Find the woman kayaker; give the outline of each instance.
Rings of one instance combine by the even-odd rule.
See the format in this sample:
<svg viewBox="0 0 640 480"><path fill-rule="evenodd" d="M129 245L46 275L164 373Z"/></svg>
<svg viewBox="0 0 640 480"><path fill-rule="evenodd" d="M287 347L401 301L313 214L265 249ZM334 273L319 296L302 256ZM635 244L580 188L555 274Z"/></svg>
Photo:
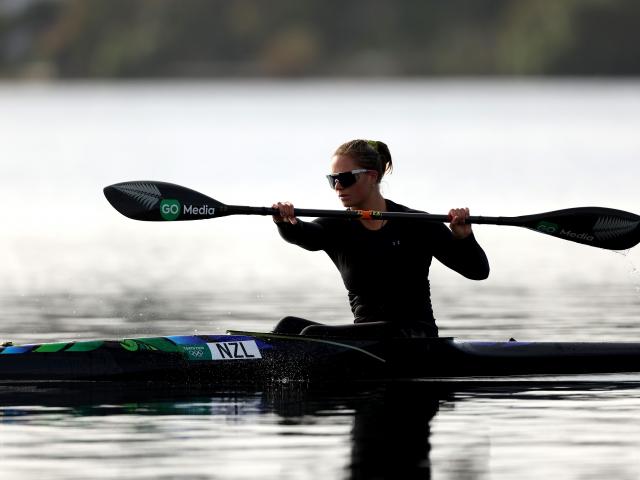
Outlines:
<svg viewBox="0 0 640 480"><path fill-rule="evenodd" d="M279 215L273 217L280 234L286 241L311 251L324 250L337 267L347 289L355 323L347 325L326 325L295 317L284 317L273 331L280 333L343 337L418 336L437 336L438 332L433 313L430 296L429 271L433 256L448 267L470 279L481 280L488 277L489 265L485 253L475 239L470 225L464 222L469 215L469 208L454 208L449 211L450 229L443 224L425 221L348 219L344 218L319 218L309 223L295 218L293 203L279 202L272 206L279 210ZM397 212L417 212L383 197L380 190L380 183L384 175L392 170L391 154L386 144L378 141L352 140L338 147L332 158L331 174L327 176L331 188L335 190L342 204L349 209Z"/></svg>

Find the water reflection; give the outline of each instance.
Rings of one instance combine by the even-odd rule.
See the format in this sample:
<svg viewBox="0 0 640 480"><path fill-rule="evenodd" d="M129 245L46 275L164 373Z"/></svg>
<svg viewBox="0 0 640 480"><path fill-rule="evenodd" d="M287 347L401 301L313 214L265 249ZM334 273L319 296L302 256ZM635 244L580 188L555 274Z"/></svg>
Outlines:
<svg viewBox="0 0 640 480"><path fill-rule="evenodd" d="M391 478L430 478L430 423L443 400L454 398L447 389L424 388L414 384L329 386L316 387L296 384L277 385L262 391L218 391L200 387L186 387L99 383L58 384L57 383L0 385L0 423L4 425L55 425L59 428L71 419L90 418L95 428L100 428L100 424L113 424L108 417L150 417L183 418L182 424L189 425L189 417L200 417L201 425L207 425L207 418L226 420L217 423L216 437L230 437L231 425L243 425L243 419L254 425L266 422L272 427L266 443L277 445L287 437L293 437L291 446L298 449L307 444L305 437L326 437L330 444L339 439L344 446L341 460L334 459L334 472L352 479ZM316 449L302 447L307 463L312 464L317 454ZM251 426L247 440L249 445L264 433ZM170 442L170 438L159 436L146 439L159 444ZM285 451L283 460L296 462L294 457L288 458Z"/></svg>
<svg viewBox="0 0 640 480"><path fill-rule="evenodd" d="M156 452L166 452L161 474L171 476L184 474L183 466L189 463L192 475L206 475L209 463L224 467L225 478L248 478L249 467L262 471L261 478L282 478L284 468L289 478L348 478L352 479L401 478L482 478L487 478L498 464L521 472L520 463L515 468L508 448L542 448L545 444L565 449L562 428L574 428L578 421L583 436L571 440L577 453L585 449L600 422L615 430L623 422L628 433L620 448L627 450L640 444L640 436L626 420L638 407L640 382L620 378L609 381L574 382L547 380L495 383L483 382L449 383L423 382L322 386L299 384L280 384L261 390L221 390L209 387L99 383L58 384L54 383L0 385L0 435L6 460L17 464L47 446L47 451L28 463L32 472L44 471L48 461L63 455L71 469L76 462L91 463L90 459L109 455L135 477L140 458L148 458L145 473L161 473L151 462ZM546 428L557 428L555 441L545 440ZM123 441L128 445L126 452L118 447ZM57 478L69 478L66 470Z"/></svg>
<svg viewBox="0 0 640 480"><path fill-rule="evenodd" d="M420 391L410 385L404 385L400 387L382 390L358 407L355 412L352 439L351 463L348 467L350 478L356 479L395 478L409 479L420 478L431 478L430 451L430 423L438 411L443 392L430 392Z"/></svg>
<svg viewBox="0 0 640 480"><path fill-rule="evenodd" d="M294 401L288 394L270 398L275 409L284 422L305 423L310 418L321 418L338 411L348 415L352 422L349 436L350 452L343 471L347 478L356 479L400 478L405 479L430 478L430 422L438 412L441 402L455 398L450 389L409 383L396 383L365 388L354 386L330 393L326 389L297 391Z"/></svg>

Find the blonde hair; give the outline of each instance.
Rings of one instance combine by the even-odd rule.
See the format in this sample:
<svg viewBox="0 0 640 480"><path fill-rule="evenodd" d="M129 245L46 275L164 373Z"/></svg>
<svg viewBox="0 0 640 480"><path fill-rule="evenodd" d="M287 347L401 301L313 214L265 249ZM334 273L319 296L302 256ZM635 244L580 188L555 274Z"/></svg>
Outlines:
<svg viewBox="0 0 640 480"><path fill-rule="evenodd" d="M353 159L360 167L376 171L378 174L377 182L379 183L384 175L392 172L393 168L391 156L388 146L384 143L379 141L356 139L345 143L339 146L333 155L344 155Z"/></svg>

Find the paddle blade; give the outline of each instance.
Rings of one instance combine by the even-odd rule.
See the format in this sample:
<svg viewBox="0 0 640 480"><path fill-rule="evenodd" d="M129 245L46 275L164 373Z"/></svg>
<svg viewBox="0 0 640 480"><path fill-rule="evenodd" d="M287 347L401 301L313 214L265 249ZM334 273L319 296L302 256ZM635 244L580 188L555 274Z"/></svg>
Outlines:
<svg viewBox="0 0 640 480"><path fill-rule="evenodd" d="M131 181L111 185L104 188L104 194L111 205L123 215L134 220L147 221L177 221L206 219L219 217L225 215L226 206L212 198L190 189L170 183L153 181Z"/></svg>
<svg viewBox="0 0 640 480"><path fill-rule="evenodd" d="M582 207L551 212L523 217L521 226L549 235L563 239L587 245L612 250L625 250L633 247L640 242L640 216L624 211L598 207Z"/></svg>

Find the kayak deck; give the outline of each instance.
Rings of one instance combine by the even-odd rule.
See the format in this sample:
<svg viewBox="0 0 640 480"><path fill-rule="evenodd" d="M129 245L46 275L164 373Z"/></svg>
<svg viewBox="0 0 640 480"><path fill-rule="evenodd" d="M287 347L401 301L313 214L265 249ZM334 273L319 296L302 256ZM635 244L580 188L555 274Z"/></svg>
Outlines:
<svg viewBox="0 0 640 480"><path fill-rule="evenodd" d="M231 331L225 335L200 335L155 337L0 346L0 381L25 380L113 380L164 381L222 385L235 384L259 384L292 380L333 382L338 381L408 379L447 377L559 375L640 372L640 343L570 342L495 342L461 341L451 338L367 339L342 339L255 332Z"/></svg>

